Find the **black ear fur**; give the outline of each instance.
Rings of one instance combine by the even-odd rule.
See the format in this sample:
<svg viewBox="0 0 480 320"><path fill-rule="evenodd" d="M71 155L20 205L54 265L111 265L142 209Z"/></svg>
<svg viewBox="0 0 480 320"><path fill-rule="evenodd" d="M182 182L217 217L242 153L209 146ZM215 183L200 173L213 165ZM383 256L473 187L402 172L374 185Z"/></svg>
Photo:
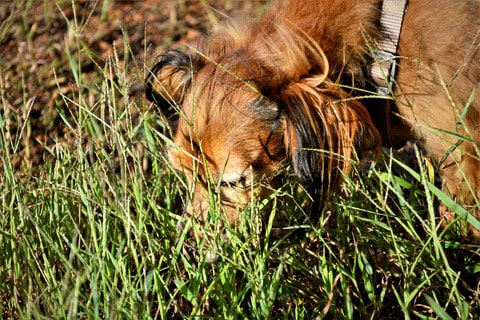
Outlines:
<svg viewBox="0 0 480 320"><path fill-rule="evenodd" d="M318 154L321 147L320 143L317 139L316 130L321 130L321 128L314 128L311 122L307 122L308 117L303 106L299 107L304 103L294 96L291 96L281 102L280 107L287 123L286 142L287 146L293 146L289 151L292 159L295 172L303 184L308 185L319 181L318 179L321 174L321 170L319 167Z"/></svg>
<svg viewBox="0 0 480 320"><path fill-rule="evenodd" d="M322 207L338 184L343 173L349 173L352 160L357 158L357 151L377 149L380 141L380 136L375 128L367 111L364 106L336 85L325 82L318 84L306 78L299 82L292 83L282 88L276 100L281 110L285 120L285 144L296 174L315 200L315 206Z"/></svg>
<svg viewBox="0 0 480 320"><path fill-rule="evenodd" d="M286 121L285 142L292 161L294 171L299 180L306 189L310 195L314 198L313 209L317 210L323 206L323 202L328 196L330 182L328 173L329 167L325 162L325 155L321 152L326 148L325 141L319 141L318 137L324 135L318 132L324 129L317 124L322 123L316 114L309 114L308 109L303 105L306 102L294 95L283 97L283 101L279 105ZM313 121L307 121L312 117L316 119Z"/></svg>
<svg viewBox="0 0 480 320"><path fill-rule="evenodd" d="M146 91L146 98L156 104L171 124L175 124L178 119L180 108L183 98L191 83L194 66L194 63L190 57L184 53L177 50L169 50L160 56L160 60L154 65L148 74L145 81Z"/></svg>

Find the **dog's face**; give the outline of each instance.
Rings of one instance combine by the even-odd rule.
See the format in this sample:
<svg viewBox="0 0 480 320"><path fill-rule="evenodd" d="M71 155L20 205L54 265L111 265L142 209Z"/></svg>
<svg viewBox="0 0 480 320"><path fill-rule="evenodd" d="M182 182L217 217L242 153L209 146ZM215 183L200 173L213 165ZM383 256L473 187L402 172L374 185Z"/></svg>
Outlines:
<svg viewBox="0 0 480 320"><path fill-rule="evenodd" d="M355 100L348 100L349 95L327 79L325 74L312 73L312 68L306 66L296 74L282 70L274 70L264 61L253 58L249 53L236 52L213 59L200 54L192 56L176 51L170 51L164 54L152 70L147 81L147 97L158 105L169 120L175 147L169 148L169 157L174 167L185 174L188 180L191 196L186 210L187 218L193 218L201 223L208 221L212 191L222 199L227 224L235 225L238 220L238 213L248 205L253 197L267 197L271 188L276 188L276 174L286 162L292 165L294 173L318 205L327 200L342 171L346 171L357 148L364 148L365 144L375 145L378 136L364 107Z"/></svg>
<svg viewBox="0 0 480 320"><path fill-rule="evenodd" d="M249 204L252 196L266 191L258 185L270 178L285 156L281 121L278 117L275 104L260 94L252 87L226 74L222 74L222 79L211 78L209 74L200 73L193 80L191 91L184 98L173 138L176 147L169 150L169 157L174 167L184 172L188 180L193 196L186 211L188 216L193 216L200 221L205 221L210 207L209 191L214 190L222 200L228 222L234 225L237 219L237 212Z"/></svg>
<svg viewBox="0 0 480 320"><path fill-rule="evenodd" d="M252 70L248 70L243 66L219 66L212 62L193 67L190 58L178 52L171 52L169 56L164 56L154 75L162 82L154 80L155 90L162 93L162 97L157 96L152 99L161 105L168 104L173 110L170 119L175 147L169 148L169 157L174 167L185 174L190 188L191 198L185 211L186 215L202 222L206 221L210 207L210 191L215 193L222 199L226 221L234 226L237 220L237 213L251 202L252 196L266 197L268 191L264 184L272 185L273 175L285 158L283 119L275 102L266 97L259 91L258 86L248 74ZM171 96L171 101L165 101L164 96ZM162 86L166 81L168 89ZM179 88L180 92L176 92L174 88Z"/></svg>

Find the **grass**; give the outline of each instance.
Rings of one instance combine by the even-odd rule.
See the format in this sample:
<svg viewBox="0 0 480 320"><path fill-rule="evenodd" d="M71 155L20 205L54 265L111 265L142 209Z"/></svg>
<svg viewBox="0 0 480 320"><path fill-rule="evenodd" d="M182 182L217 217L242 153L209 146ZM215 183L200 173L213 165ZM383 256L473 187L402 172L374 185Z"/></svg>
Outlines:
<svg viewBox="0 0 480 320"><path fill-rule="evenodd" d="M0 67L0 209L0 316L6 319L84 318L153 319L191 318L308 319L312 318L343 319L419 318L424 319L475 319L480 313L477 278L480 270L479 247L462 242L462 231L468 217L463 208L451 205L460 217L444 229L435 214L440 192L431 173L432 166L418 150L412 152L417 168L413 171L399 155L383 156L366 170L359 164L343 186L347 197L335 196L331 205L318 226L297 226L306 230L294 236L274 235L273 222L277 216L302 217L302 209L294 203L287 207L279 206L275 195L268 199L272 205L271 214L263 226L257 213L265 203L253 202L240 228L227 230L231 241L223 242L213 233L221 259L216 265L188 259L182 249L189 228L200 228L188 223L183 233L176 230L186 192L185 180L169 166L164 154L167 138L156 110L131 88L144 77L144 70L125 34L121 44L104 59L99 59L96 52L84 38L86 16L63 18L69 32L44 77L50 80L33 82L28 68L18 70L13 89L6 66ZM27 55L34 53L32 25L28 13L35 5L30 1L18 1L17 6L25 12L2 23L26 38ZM54 104L46 111L56 119L53 124L34 108L40 99L33 92L46 88L49 82L56 86ZM70 7L59 0L56 6L45 6L44 20L53 19L51 10ZM278 193L287 195L297 188L289 182ZM40 122L51 137L44 139L38 129ZM221 206L212 193L213 207ZM2 29L2 46L7 32ZM199 251L206 244L199 239ZM43 152L33 154L40 146Z"/></svg>

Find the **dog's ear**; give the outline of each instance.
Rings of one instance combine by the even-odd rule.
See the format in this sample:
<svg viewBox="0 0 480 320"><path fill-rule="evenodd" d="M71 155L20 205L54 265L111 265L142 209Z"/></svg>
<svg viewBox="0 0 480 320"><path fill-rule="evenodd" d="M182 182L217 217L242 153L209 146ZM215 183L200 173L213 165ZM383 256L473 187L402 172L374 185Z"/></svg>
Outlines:
<svg viewBox="0 0 480 320"><path fill-rule="evenodd" d="M368 149L377 149L380 144L380 136L373 123L365 107L337 85L326 81L324 76L311 76L300 80L284 87L279 94L278 104L282 111L285 121L285 144L296 174L317 200L322 202L326 200L337 183L342 172L348 172L352 160L357 156L356 152Z"/></svg>
<svg viewBox="0 0 480 320"><path fill-rule="evenodd" d="M158 61L149 72L145 80L146 90L146 95L147 99L155 103L163 113L171 124L175 124L178 119L180 108L183 98L191 83L194 65L191 57L186 54L176 50L170 50L160 56Z"/></svg>

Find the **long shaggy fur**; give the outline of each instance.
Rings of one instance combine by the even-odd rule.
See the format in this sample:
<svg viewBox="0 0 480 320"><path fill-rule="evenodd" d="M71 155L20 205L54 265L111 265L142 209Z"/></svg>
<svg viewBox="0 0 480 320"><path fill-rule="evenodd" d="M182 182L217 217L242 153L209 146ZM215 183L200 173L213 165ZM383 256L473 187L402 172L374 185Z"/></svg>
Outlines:
<svg viewBox="0 0 480 320"><path fill-rule="evenodd" d="M221 195L226 205L230 223L236 223L238 209L244 207L250 197L237 186L240 180L248 187L254 184L247 176L259 179L274 172L286 161L291 162L298 177L311 193L319 206L323 206L336 186L342 173L348 173L352 161L366 151L378 150L383 132L379 132L370 115L373 109L356 98L356 90L371 87L368 71L373 60L371 51L383 35L379 23L382 0L281 0L276 2L258 19L247 17L228 20L191 52L167 51L153 68L147 79L147 97L156 103L171 120L174 142L180 147L169 151L173 165L187 174L194 195L186 213L204 222L209 209L206 190L210 184L222 186ZM479 47L480 5L479 0L410 0L400 38L397 82L395 86L395 104L392 136L396 143L412 138L425 140L427 149L441 165L446 191L454 198L468 205L478 204L480 179L479 160L479 127L480 99L471 95L480 92L480 51ZM452 149L460 134L472 138Z"/></svg>

